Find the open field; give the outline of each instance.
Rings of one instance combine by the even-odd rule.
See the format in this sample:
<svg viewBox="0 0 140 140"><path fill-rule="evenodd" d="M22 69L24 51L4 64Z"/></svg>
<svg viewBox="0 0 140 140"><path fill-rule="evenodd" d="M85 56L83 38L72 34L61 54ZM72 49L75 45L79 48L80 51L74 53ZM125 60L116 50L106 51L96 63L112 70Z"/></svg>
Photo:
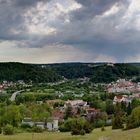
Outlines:
<svg viewBox="0 0 140 140"><path fill-rule="evenodd" d="M126 131L118 130L113 130L113 132L109 126L107 129L106 127L106 131L102 132L101 133L101 129L97 129L92 132L93 133L88 135L82 136L71 136L71 134L69 133L59 133L53 132L55 133L49 133L47 132L38 134L26 133L17 134L12 136L6 136L0 135L0 140L119 140L140 140L140 128L135 129Z"/></svg>

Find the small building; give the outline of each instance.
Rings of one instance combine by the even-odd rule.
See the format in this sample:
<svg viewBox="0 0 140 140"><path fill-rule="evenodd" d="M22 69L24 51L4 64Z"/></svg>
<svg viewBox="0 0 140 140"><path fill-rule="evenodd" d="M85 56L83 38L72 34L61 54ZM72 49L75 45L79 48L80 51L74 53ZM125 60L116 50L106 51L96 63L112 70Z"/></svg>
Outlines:
<svg viewBox="0 0 140 140"><path fill-rule="evenodd" d="M50 131L57 131L59 127L58 126L58 119L54 119L53 121L47 122L47 124L46 128Z"/></svg>
<svg viewBox="0 0 140 140"><path fill-rule="evenodd" d="M91 120L91 118L96 117L94 118L98 117L97 118L100 117L101 117L102 113L100 110L101 109L89 108L87 109L86 110L86 116L87 120Z"/></svg>
<svg viewBox="0 0 140 140"><path fill-rule="evenodd" d="M68 106L76 107L81 106L87 106L87 102L86 102L82 100L69 100L65 102L65 107Z"/></svg>
<svg viewBox="0 0 140 140"><path fill-rule="evenodd" d="M27 124L31 126L31 127L35 125L36 126L43 128L41 129L46 129L46 128L50 131L57 131L59 127L58 124L58 119L57 118L51 119L46 123L44 122L33 122L32 118L25 118L22 120L22 124Z"/></svg>
<svg viewBox="0 0 140 140"><path fill-rule="evenodd" d="M131 103L132 99L130 98L126 95L121 95L123 96L115 96L113 102L113 104L119 103L123 102L127 104Z"/></svg>

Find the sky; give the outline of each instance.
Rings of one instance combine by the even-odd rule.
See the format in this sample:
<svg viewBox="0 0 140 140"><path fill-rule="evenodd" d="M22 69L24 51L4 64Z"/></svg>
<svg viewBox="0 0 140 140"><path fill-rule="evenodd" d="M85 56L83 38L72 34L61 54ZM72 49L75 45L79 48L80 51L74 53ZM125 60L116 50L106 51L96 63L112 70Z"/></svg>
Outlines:
<svg viewBox="0 0 140 140"><path fill-rule="evenodd" d="M12 62L35 63L50 63L73 62L140 62L140 0L0 0L0 62Z"/></svg>

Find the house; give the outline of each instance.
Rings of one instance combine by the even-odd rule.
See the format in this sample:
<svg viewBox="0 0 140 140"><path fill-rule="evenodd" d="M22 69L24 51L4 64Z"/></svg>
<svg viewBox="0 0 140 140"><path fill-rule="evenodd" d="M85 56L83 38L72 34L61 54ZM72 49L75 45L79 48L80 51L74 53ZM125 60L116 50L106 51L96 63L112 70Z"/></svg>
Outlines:
<svg viewBox="0 0 140 140"><path fill-rule="evenodd" d="M62 111L58 109L52 111L52 116L53 118L57 118L58 121L62 121L64 118L64 111Z"/></svg>
<svg viewBox="0 0 140 140"><path fill-rule="evenodd" d="M47 122L47 126L46 126L49 131L51 131L58 130L59 126L58 128L58 119L53 119L53 121L51 121Z"/></svg>
<svg viewBox="0 0 140 140"><path fill-rule="evenodd" d="M139 90L139 88L138 84L134 83L130 81L126 81L125 79L120 79L115 82L110 83L107 87L107 91L110 93L120 93L121 92L126 93L130 93L135 92Z"/></svg>
<svg viewBox="0 0 140 140"><path fill-rule="evenodd" d="M4 85L0 85L0 91L1 93L4 89Z"/></svg>
<svg viewBox="0 0 140 140"><path fill-rule="evenodd" d="M132 99L130 98L128 97L130 96L125 95L121 95L119 96L115 96L113 100L113 104L119 103L123 102L127 104L131 103Z"/></svg>
<svg viewBox="0 0 140 140"><path fill-rule="evenodd" d="M136 94L133 94L133 97L136 98L140 98L140 93Z"/></svg>
<svg viewBox="0 0 140 140"><path fill-rule="evenodd" d="M35 122L31 119L33 118L25 118L22 120L22 124L27 124L31 126L31 127L35 125L36 126L38 126L42 128L42 129L46 129L46 128L50 131L55 131L53 130L57 131L59 127L58 124L58 120L59 119L55 118L48 120L48 122L47 123L43 122Z"/></svg>
<svg viewBox="0 0 140 140"><path fill-rule="evenodd" d="M86 102L82 100L69 100L65 102L65 107L70 106L74 107L83 106L87 106L87 102Z"/></svg>
<svg viewBox="0 0 140 140"><path fill-rule="evenodd" d="M100 113L101 112L100 109L91 108L87 108L89 109L86 109L86 113L88 114L92 114L95 115Z"/></svg>
<svg viewBox="0 0 140 140"><path fill-rule="evenodd" d="M91 120L91 118L96 117L94 118L98 117L97 118L101 116L102 114L100 110L101 109L89 108L87 109L86 110L86 116L87 120Z"/></svg>
<svg viewBox="0 0 140 140"><path fill-rule="evenodd" d="M25 118L22 120L22 124L27 124L31 126L31 128L34 124L34 121L33 123L32 118Z"/></svg>

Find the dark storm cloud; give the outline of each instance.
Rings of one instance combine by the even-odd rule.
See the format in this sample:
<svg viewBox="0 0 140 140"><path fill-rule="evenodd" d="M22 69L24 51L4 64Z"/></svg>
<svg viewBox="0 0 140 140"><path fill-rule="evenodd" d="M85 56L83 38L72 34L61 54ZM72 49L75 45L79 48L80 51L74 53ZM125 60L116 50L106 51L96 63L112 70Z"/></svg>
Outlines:
<svg viewBox="0 0 140 140"><path fill-rule="evenodd" d="M27 30L24 23L24 14L30 7L35 6L38 2L42 1L43 2L47 2L50 0L0 0L0 33L0 39L3 40L25 40L31 38L28 35Z"/></svg>
<svg viewBox="0 0 140 140"><path fill-rule="evenodd" d="M74 12L73 15L74 18L77 19L81 20L87 18L85 19L93 18L94 16L102 14L102 13L110 8L114 3L119 3L124 1L122 0L75 0L83 6L81 9L80 9Z"/></svg>
<svg viewBox="0 0 140 140"><path fill-rule="evenodd" d="M7 40L23 42L26 48L42 48L45 46L50 46L55 44L59 44L72 46L81 50L85 52L89 53L89 59L87 56L86 61L93 61L100 55L104 55L110 57L114 57L118 61L124 61L130 56L134 56L140 53L139 45L140 43L139 39L140 35L140 31L136 25L136 19L135 15L129 17L132 11L127 15L128 9L132 1L124 0L74 0L82 6L76 9L69 12L64 12L62 11L67 9L64 6L64 10L59 4L60 11L55 11L55 7L57 3L63 4L63 0L0 0L0 40ZM31 33L27 27L30 23L26 23L24 14L32 8L36 7L38 2L43 2L45 6L45 2L51 3L50 6L52 9L52 15L48 16L48 12L39 14L39 19L34 19L38 11L34 14L26 18L31 18L30 21L34 23L35 26L39 21L44 28L48 25L50 28L55 28L56 32L51 34L43 34ZM104 15L105 12L110 10L114 5L119 9L116 13ZM48 19L44 21L49 23L42 23L44 17ZM68 18L68 23L64 23L66 18ZM59 16L55 17L56 16L61 10L61 14ZM113 10L109 12L115 12L114 8ZM51 18L56 17L52 21ZM21 47L18 43L17 47ZM54 3L54 7L51 7ZM42 11L42 8L38 9ZM37 29L39 30L39 26ZM54 50L55 53L55 47Z"/></svg>
<svg viewBox="0 0 140 140"><path fill-rule="evenodd" d="M22 7L26 7L36 5L36 3L41 2L49 2L51 0L13 0L15 5L18 6Z"/></svg>

